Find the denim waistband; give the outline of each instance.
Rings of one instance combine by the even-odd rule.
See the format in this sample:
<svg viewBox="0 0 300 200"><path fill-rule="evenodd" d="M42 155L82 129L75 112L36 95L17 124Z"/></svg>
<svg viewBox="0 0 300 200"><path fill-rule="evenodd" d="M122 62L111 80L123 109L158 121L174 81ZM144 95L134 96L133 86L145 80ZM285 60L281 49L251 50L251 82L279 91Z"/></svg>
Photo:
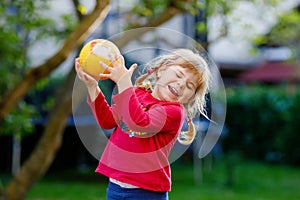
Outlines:
<svg viewBox="0 0 300 200"><path fill-rule="evenodd" d="M126 188L119 186L119 185L109 181L109 183L107 191L107 195L108 199L114 199L117 197L117 198L121 200L121 199L140 200L140 199L147 200L168 200L168 192L160 192L148 190L140 188ZM108 198L110 197L115 197L115 198Z"/></svg>

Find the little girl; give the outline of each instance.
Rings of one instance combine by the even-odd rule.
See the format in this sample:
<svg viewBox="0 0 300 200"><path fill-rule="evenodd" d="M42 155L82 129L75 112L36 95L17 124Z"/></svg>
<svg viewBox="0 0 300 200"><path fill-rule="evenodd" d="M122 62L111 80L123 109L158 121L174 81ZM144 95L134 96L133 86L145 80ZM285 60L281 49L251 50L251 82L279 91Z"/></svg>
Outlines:
<svg viewBox="0 0 300 200"><path fill-rule="evenodd" d="M107 190L107 199L133 199L153 199L164 200L168 199L168 193L171 189L171 173L168 159L171 149L177 140L181 143L187 145L193 141L195 136L195 130L191 119L200 113L205 115L205 99L211 75L207 64L202 57L188 49L178 49L167 55L161 56L149 63L148 73L141 75L132 85L131 78L136 67L135 63L127 70L123 57L112 58L113 62L113 68L108 67L104 63L100 63L110 74L100 74L99 77L108 78L115 82L118 90L117 94L113 95L111 107L106 101L105 97L98 86L98 82L82 70L77 58L75 62L75 66L79 79L84 82L88 90L88 102L100 126L105 129L114 129L99 162L96 172L109 177L109 184ZM190 129L185 132L181 132L182 125L186 118Z"/></svg>

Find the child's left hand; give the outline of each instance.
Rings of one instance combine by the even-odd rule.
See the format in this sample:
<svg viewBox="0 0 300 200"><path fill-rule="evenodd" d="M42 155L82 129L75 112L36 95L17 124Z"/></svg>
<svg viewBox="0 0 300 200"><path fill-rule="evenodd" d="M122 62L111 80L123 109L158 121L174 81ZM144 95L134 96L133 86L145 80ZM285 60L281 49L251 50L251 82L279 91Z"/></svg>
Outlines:
<svg viewBox="0 0 300 200"><path fill-rule="evenodd" d="M131 65L129 69L126 68L124 58L122 55L120 55L115 57L111 56L110 56L112 61L113 67L109 67L109 66L102 62L100 62L100 65L110 73L108 74L100 74L100 77L107 78L111 79L113 81L118 85L119 93L126 89L130 87L132 87L131 78L134 70L136 69L137 65L138 64L135 64Z"/></svg>

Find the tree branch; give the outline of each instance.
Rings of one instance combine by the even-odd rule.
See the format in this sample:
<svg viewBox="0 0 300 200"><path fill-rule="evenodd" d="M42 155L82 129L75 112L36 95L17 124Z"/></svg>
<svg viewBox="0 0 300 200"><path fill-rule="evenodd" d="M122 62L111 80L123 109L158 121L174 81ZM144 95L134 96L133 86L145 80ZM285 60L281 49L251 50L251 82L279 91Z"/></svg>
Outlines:
<svg viewBox="0 0 300 200"><path fill-rule="evenodd" d="M113 41L120 49L124 47L127 43L135 39L139 38L145 33L150 30L145 27L147 27L151 28L152 27L156 27L161 25L172 18L176 15L181 13L183 11L175 7L169 7L167 10L160 15L155 18L144 25L132 27L132 29L135 29L135 31L124 32L124 33L122 36L115 39Z"/></svg>
<svg viewBox="0 0 300 200"><path fill-rule="evenodd" d="M75 48L82 44L89 34L90 34L94 31L105 18L107 16L109 9L109 0L97 0L97 3L92 13L85 17L78 27L74 30L66 40L59 51L44 63L38 66L30 68L25 74L21 81L18 83L10 90L0 99L0 121L12 110L19 101L27 93L31 86L39 80L47 76L54 70L73 52Z"/></svg>

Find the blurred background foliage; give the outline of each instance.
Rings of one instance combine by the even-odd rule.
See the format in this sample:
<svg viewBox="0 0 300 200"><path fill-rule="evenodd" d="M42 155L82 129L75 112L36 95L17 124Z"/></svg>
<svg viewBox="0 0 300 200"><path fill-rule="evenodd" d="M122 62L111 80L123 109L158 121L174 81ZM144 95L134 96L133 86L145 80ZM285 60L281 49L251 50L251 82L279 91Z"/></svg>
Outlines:
<svg viewBox="0 0 300 200"><path fill-rule="evenodd" d="M31 1L15 1L14 4L10 4L6 1L1 1L0 6L0 41L1 39L0 48L0 53L1 55L0 60L1 66L0 71L1 75L0 84L0 91L1 95L11 88L21 79L29 65L27 54L27 50L29 45L29 39L31 30L40 30L36 31L36 35L43 35L47 32L45 29L50 27L51 22L46 18L43 17L38 13L47 8L47 4L41 2L36 5ZM35 107L22 100L16 107L1 123L0 134L10 134L15 133L20 140L22 136L32 132L34 128L33 124L31 122L31 117L37 114ZM16 126L16 122L18 122L18 126ZM35 9L37 5L38 9Z"/></svg>
<svg viewBox="0 0 300 200"><path fill-rule="evenodd" d="M226 125L228 129L228 134L223 137L223 147L226 152L237 152L244 157L257 160L278 163L283 163L298 166L300 165L300 152L299 147L300 136L298 132L300 128L299 122L300 118L299 114L300 110L300 91L298 86L276 86L257 85L253 86L238 87L227 89L227 108Z"/></svg>
<svg viewBox="0 0 300 200"><path fill-rule="evenodd" d="M63 23L58 27L54 20L47 15L49 8L49 2L46 1L16 0L12 2L4 0L0 2L0 53L0 61L1 65L0 70L1 77L0 82L0 97L4 96L6 92L15 87L16 83L20 82L29 68L32 67L32 61L28 51L30 46L47 38L58 42L64 39L70 32L76 21L70 18L71 15L66 15L60 16ZM49 76L42 80L36 82L24 99L19 102L12 112L7 115L3 120L0 120L0 134L15 134L19 140L25 135L33 133L35 124L32 123L32 119L39 118L50 108L53 101L53 92L48 93L49 89L53 91L59 82L63 77L57 77ZM15 125L17 121L18 126Z"/></svg>
<svg viewBox="0 0 300 200"><path fill-rule="evenodd" d="M264 35L260 35L254 38L253 43L259 45L264 46L262 45L277 46L285 46L290 48L293 54L292 53L292 58L297 59L299 59L300 55L300 6L296 7L296 8L284 13L279 16L278 17L278 23L275 24L271 30L271 31Z"/></svg>

